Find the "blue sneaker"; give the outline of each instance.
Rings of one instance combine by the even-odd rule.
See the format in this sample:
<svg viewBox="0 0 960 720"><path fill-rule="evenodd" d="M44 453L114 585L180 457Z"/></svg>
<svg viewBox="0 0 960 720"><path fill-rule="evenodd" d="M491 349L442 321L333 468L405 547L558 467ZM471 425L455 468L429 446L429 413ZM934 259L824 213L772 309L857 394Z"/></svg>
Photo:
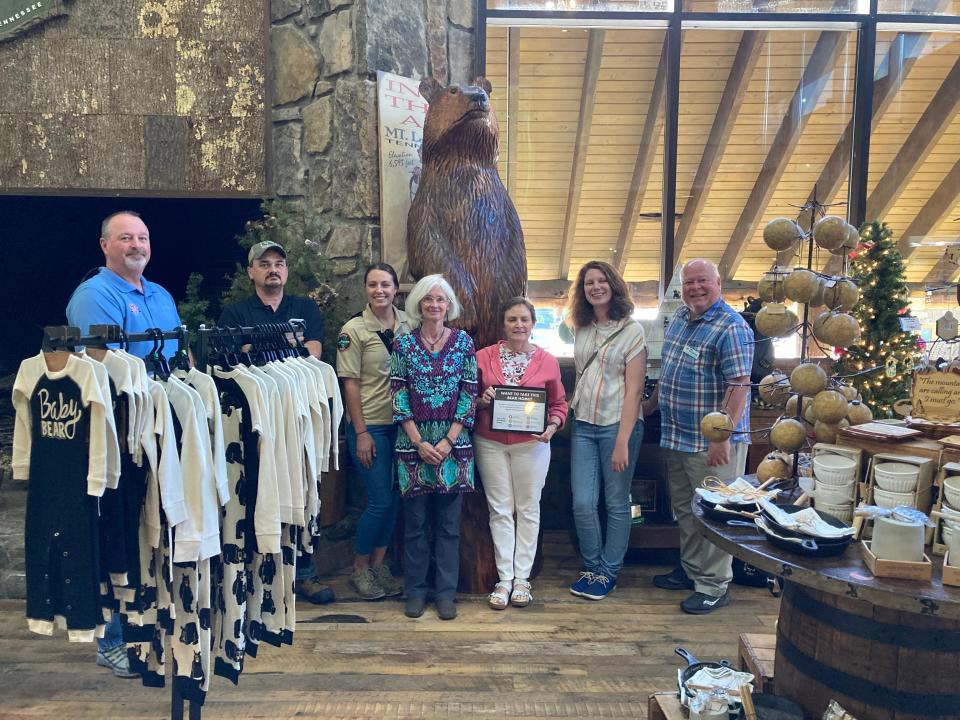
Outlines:
<svg viewBox="0 0 960 720"><path fill-rule="evenodd" d="M594 574L590 583L584 591L580 595L585 598L598 601L603 599L615 589L616 583L616 579L600 574Z"/></svg>
<svg viewBox="0 0 960 720"><path fill-rule="evenodd" d="M580 574L579 579L574 582L570 587L570 592L574 595L579 596L583 596L588 587L593 581L594 576L593 572L583 571Z"/></svg>

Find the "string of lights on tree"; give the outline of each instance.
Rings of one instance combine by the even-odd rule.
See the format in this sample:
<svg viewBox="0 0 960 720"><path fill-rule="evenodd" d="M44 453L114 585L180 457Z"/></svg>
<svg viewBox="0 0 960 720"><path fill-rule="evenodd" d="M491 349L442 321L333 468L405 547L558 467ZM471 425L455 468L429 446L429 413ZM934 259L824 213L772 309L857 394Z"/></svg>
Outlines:
<svg viewBox="0 0 960 720"><path fill-rule="evenodd" d="M850 273L861 289L861 299L852 311L860 326L861 340L841 350L834 370L841 375L855 375L849 379L858 389L864 402L871 408L875 417L894 417L894 403L910 396L911 373L922 351L919 337L915 332L903 330L901 319L910 317L909 290L904 281L905 275L904 264L891 230L884 223L873 221L862 226L860 233L861 241L851 257ZM856 375L869 368L877 368L871 372Z"/></svg>

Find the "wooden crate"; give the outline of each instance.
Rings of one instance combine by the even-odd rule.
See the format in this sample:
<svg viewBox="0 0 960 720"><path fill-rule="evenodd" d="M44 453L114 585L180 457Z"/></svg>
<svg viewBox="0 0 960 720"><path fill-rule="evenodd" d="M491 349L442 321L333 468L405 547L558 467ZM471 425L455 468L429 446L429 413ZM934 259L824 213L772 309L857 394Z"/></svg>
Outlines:
<svg viewBox="0 0 960 720"><path fill-rule="evenodd" d="M863 561L874 576L903 579L929 583L932 578L932 562L926 554L922 562L897 561L877 558L871 550L871 542L863 540L861 544L863 551Z"/></svg>
<svg viewBox="0 0 960 720"><path fill-rule="evenodd" d="M676 691L660 691L649 696L648 705L648 720L685 720L687 716L685 710L681 705Z"/></svg>
<svg viewBox="0 0 960 720"><path fill-rule="evenodd" d="M742 633L739 637L738 666L741 671L750 672L755 676L754 687L754 693L774 694L774 674L776 634L758 634Z"/></svg>

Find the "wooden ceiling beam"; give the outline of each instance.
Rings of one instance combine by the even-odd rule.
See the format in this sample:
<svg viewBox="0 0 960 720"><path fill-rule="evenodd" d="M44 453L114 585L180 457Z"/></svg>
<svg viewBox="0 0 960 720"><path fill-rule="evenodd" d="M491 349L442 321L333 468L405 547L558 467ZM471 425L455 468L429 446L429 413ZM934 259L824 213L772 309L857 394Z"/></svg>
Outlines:
<svg viewBox="0 0 960 720"><path fill-rule="evenodd" d="M662 134L663 118L662 108L664 103L666 87L667 43L664 41L657 72L644 123L635 164L631 178L617 241L613 257L613 264L622 274L625 270L632 246L639 213L654 160L658 143L658 136Z"/></svg>
<svg viewBox="0 0 960 720"><path fill-rule="evenodd" d="M882 219L891 208L950 124L960 107L960 58L955 63L914 128L869 197L867 203L867 218Z"/></svg>
<svg viewBox="0 0 960 720"><path fill-rule="evenodd" d="M559 276L566 277L569 273L569 269L575 236L585 169L589 146L599 74L602 61L605 31L594 29L589 31L587 52L581 91L577 133L571 170L559 264Z"/></svg>
<svg viewBox="0 0 960 720"><path fill-rule="evenodd" d="M875 76L872 115L872 130L875 128L895 97L927 42L929 35L922 33L901 33L896 36L877 68ZM853 126L851 121L847 125L841 138L827 162L815 186L817 195L821 202L830 202L839 190L848 171L851 155ZM843 270L844 256L831 255L825 269L827 274L837 274Z"/></svg>
<svg viewBox="0 0 960 720"><path fill-rule="evenodd" d="M934 266L925 277L922 283L924 287L936 286L955 282L960 265L950 260L945 252Z"/></svg>
<svg viewBox="0 0 960 720"><path fill-rule="evenodd" d="M822 92L829 81L838 55L847 42L847 32L824 31L820 36L806 66L749 197L740 216L720 263L721 277L734 277L753 235L756 225L766 209L779 181L783 174L813 110L816 106Z"/></svg>
<svg viewBox="0 0 960 720"><path fill-rule="evenodd" d="M932 232L950 214L960 195L960 159L954 165L914 219L901 236L898 242L898 247L902 256L905 260L911 257L921 244L922 239Z"/></svg>
<svg viewBox="0 0 960 720"><path fill-rule="evenodd" d="M733 129L747 90L768 35L767 31L744 30L736 54L692 185L689 197L682 210L682 216L675 238L675 258L679 260L686 242L693 234L709 195L711 187Z"/></svg>
<svg viewBox="0 0 960 720"><path fill-rule="evenodd" d="M516 179L518 164L519 108L520 60L520 28L513 27L508 30L508 100L507 153L507 184L508 193L512 198L517 194Z"/></svg>

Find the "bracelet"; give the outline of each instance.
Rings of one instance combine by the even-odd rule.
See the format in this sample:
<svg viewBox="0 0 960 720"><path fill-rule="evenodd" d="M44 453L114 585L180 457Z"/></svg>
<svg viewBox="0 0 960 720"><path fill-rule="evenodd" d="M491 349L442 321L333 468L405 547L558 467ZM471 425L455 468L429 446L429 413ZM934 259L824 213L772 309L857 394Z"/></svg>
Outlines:
<svg viewBox="0 0 960 720"><path fill-rule="evenodd" d="M558 431L560 428L560 424L555 421L551 421L547 423L547 428L551 425L553 425Z"/></svg>
<svg viewBox="0 0 960 720"><path fill-rule="evenodd" d="M370 434L369 430L366 430L358 432L357 431L356 436L359 437L361 435L366 434Z"/></svg>
<svg viewBox="0 0 960 720"><path fill-rule="evenodd" d="M437 442L447 441L449 446L450 446L452 450L454 446L454 442L449 439L450 438L445 436L444 438Z"/></svg>

